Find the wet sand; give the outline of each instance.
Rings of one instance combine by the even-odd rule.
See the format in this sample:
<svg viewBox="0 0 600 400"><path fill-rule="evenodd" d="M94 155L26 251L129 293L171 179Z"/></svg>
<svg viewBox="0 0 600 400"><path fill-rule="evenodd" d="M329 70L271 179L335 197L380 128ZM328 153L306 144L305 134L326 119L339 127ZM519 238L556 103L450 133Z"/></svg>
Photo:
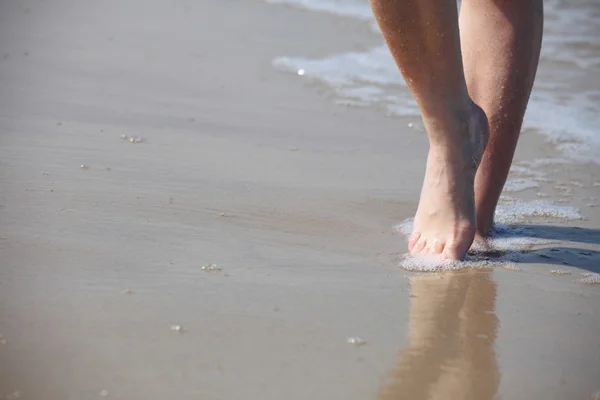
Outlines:
<svg viewBox="0 0 600 400"><path fill-rule="evenodd" d="M531 217L536 235L553 240L551 244L529 250L517 264L519 271L498 268L423 275L408 272L397 266L407 242L393 227L415 212L427 146L425 136L405 128L410 119L387 118L378 110L335 106L329 91L317 83L297 80L272 68L271 59L285 53L321 56L335 49L363 49L371 45L362 26L330 17L248 1L167 2L134 0L72 1L2 2L0 9L0 340L0 397L31 399L338 399L586 399L600 388L599 286L578 282L583 273L600 272L600 215L591 208L581 209L584 219L575 221ZM552 172L558 181L574 182L568 204L580 207L599 195L597 166L565 165ZM555 149L533 133L523 136L516 161L555 156ZM207 273L202 266L216 263L222 270ZM346 343L353 336L367 341L361 346ZM560 199L560 192L549 182L545 189Z"/></svg>

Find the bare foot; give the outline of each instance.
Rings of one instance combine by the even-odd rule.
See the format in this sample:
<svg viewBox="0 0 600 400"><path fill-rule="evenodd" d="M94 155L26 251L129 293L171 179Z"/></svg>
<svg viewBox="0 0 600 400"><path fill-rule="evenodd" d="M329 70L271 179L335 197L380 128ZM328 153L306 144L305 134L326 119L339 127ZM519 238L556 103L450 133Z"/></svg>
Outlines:
<svg viewBox="0 0 600 400"><path fill-rule="evenodd" d="M462 260L473 241L476 227L475 222L474 184L475 174L486 144L488 135L488 123L485 114L481 108L472 103L469 110L461 115L434 121L424 119L431 140L424 182L411 236L409 240L409 250L412 255L441 255L443 259ZM433 131L440 131L439 135Z"/></svg>

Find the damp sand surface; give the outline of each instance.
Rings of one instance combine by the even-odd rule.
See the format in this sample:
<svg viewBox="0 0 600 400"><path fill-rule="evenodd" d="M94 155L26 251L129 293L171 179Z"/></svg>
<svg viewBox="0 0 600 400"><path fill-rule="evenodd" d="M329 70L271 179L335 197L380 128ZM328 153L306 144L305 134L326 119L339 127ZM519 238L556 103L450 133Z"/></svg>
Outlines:
<svg viewBox="0 0 600 400"><path fill-rule="evenodd" d="M600 178L594 165L551 162L542 169L553 181L530 172L531 160L555 160L562 155L535 132L524 135L517 154L517 177L536 180L503 199L509 241L486 257L497 260L511 250L517 259L456 271L409 271L402 266L407 241L396 227L415 213L427 143L414 116L388 118L378 107L348 108L336 104L328 87L275 70L271 61L284 54L302 54L310 58L374 45L378 40L368 27L332 16L250 1L169 2L132 0L3 3L0 24L0 398L45 399L390 399L550 399L587 398L599 390L600 285L595 284L600 260L599 215L589 204L597 201Z"/></svg>

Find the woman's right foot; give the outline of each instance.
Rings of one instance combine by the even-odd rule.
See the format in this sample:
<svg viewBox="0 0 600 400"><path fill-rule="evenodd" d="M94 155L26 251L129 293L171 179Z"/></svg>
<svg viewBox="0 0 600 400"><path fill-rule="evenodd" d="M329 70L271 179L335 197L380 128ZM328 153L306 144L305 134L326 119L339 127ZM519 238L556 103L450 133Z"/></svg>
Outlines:
<svg viewBox="0 0 600 400"><path fill-rule="evenodd" d="M475 175L487 141L488 133L488 123L484 111L472 102L469 110L451 118L433 120L424 118L430 139L430 145L424 182L411 236L409 242L409 250L412 255L440 255L443 259L454 260L462 260L473 241L476 230L475 215L474 184Z"/></svg>

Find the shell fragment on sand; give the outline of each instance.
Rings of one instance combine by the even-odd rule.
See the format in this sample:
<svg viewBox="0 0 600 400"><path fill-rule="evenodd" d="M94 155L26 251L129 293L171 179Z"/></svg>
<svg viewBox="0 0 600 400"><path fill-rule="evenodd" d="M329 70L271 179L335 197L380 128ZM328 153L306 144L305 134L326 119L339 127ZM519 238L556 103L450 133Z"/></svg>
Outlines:
<svg viewBox="0 0 600 400"><path fill-rule="evenodd" d="M222 268L216 264L207 264L202 266L202 270L206 272L217 272L222 270Z"/></svg>
<svg viewBox="0 0 600 400"><path fill-rule="evenodd" d="M553 270L551 271L550 271L552 275L558 276L569 275L572 273L570 271L562 270Z"/></svg>
<svg viewBox="0 0 600 400"><path fill-rule="evenodd" d="M365 339L364 339L360 337L356 336L354 337L350 337L347 339L347 343L352 345L359 346L365 345L367 343Z"/></svg>

